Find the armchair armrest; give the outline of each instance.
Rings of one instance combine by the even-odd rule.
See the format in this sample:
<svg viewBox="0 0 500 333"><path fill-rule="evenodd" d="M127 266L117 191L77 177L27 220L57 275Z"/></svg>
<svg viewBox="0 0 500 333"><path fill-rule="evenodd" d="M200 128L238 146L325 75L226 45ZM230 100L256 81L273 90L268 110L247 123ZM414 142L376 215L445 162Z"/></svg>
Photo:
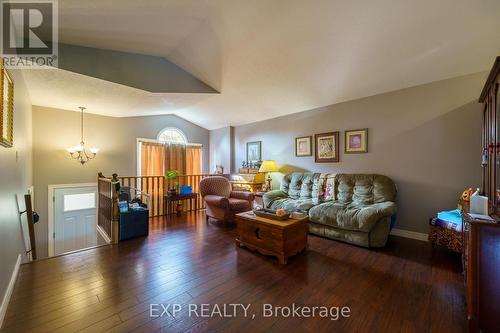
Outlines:
<svg viewBox="0 0 500 333"><path fill-rule="evenodd" d="M252 192L244 191L233 191L230 193L230 197L233 198L245 200L249 201L253 201L254 199L254 195Z"/></svg>
<svg viewBox="0 0 500 333"><path fill-rule="evenodd" d="M229 202L227 198L222 196L212 195L207 195L203 197L203 198L206 203L206 204L216 206L221 208L225 208L229 207Z"/></svg>
<svg viewBox="0 0 500 333"><path fill-rule="evenodd" d="M265 207L268 208L271 204L273 201L284 198L287 198L288 196L285 192L278 190L274 190L272 191L266 192L263 196L263 202Z"/></svg>

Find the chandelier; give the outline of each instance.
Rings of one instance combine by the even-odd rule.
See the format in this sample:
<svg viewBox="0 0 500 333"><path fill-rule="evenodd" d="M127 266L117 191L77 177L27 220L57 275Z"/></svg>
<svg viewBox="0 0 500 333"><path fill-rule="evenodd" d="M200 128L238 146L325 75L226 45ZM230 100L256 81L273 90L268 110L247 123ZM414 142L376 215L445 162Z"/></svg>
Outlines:
<svg viewBox="0 0 500 333"><path fill-rule="evenodd" d="M84 136L84 113L85 107L78 107L81 111L81 140L80 144L66 149L72 158L76 159L80 163L83 165L87 162L95 157L99 150L99 148L92 147L87 150L85 147Z"/></svg>

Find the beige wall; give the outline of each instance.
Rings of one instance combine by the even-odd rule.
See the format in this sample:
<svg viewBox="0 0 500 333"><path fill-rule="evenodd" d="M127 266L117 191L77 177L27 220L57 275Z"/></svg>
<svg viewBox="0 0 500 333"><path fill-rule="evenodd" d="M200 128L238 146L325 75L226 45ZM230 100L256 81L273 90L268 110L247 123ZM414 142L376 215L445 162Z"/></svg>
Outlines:
<svg viewBox="0 0 500 333"><path fill-rule="evenodd" d="M85 115L85 134L86 144L98 146L101 150L96 158L83 166L79 164L69 156L65 149L69 146L78 144L80 137L79 129L80 115L76 112L33 106L33 113L33 177L35 189L35 206L40 216L40 221L36 226L36 233L38 240L38 249L42 257L48 254L47 243L48 232L47 215L48 185L57 184L95 182L99 170L108 175L115 172L121 175L136 175L136 138L155 138L162 128L169 127L177 127L185 133L189 142L203 144L203 170L208 171L208 150L209 134L207 130L173 115L120 118L116 118L89 114Z"/></svg>
<svg viewBox="0 0 500 333"><path fill-rule="evenodd" d="M424 233L428 233L428 219L438 211L456 207L458 196L464 188L480 186L481 175L480 156L481 107L477 100L488 73L479 73L343 103L235 128L235 166L240 165L245 158L245 142L262 140L263 159L275 159L284 173L296 170L308 170L318 172L379 173L391 177L397 184L399 210L397 228ZM316 164L313 157L294 157L294 138L328 131L342 131L340 137L340 163ZM344 144L344 130L369 128L369 152L365 154L343 154Z"/></svg>
<svg viewBox="0 0 500 333"><path fill-rule="evenodd" d="M24 197L32 183L32 170L31 166L32 152L32 125L31 102L23 79L20 70L12 70L11 75L15 84L14 99L14 146L10 148L0 147L0 266L0 303L3 298L19 254L23 254L22 259L26 260L24 243L22 236L19 213L16 201L16 194L20 200L20 209L25 210ZM26 224L26 215L24 215L22 221Z"/></svg>

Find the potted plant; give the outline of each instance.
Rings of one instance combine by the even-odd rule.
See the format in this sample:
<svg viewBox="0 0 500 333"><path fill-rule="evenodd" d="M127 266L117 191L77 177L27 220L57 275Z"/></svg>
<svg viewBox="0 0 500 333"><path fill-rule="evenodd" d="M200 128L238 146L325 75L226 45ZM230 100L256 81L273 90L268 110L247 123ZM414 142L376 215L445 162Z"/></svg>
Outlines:
<svg viewBox="0 0 500 333"><path fill-rule="evenodd" d="M174 181L175 180L177 179L179 174L177 170L170 170L166 172L165 177L165 178L170 180L169 183L170 184L172 180L173 182L174 180L173 184L172 182L173 188L168 189L169 195L176 195L177 193L177 189L179 185L179 183L178 181Z"/></svg>

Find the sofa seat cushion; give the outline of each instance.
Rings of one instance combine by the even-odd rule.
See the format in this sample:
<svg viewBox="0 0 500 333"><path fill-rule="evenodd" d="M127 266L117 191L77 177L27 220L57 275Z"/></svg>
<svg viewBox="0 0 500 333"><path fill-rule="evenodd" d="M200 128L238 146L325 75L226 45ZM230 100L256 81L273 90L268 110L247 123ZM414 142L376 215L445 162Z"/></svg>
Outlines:
<svg viewBox="0 0 500 333"><path fill-rule="evenodd" d="M228 198L230 210L233 211L239 211L247 209L250 209L248 200L239 199L235 198Z"/></svg>
<svg viewBox="0 0 500 333"><path fill-rule="evenodd" d="M306 211L310 209L315 205L313 201L313 199L298 199L286 198L283 198L279 199L273 200L269 207L274 210L280 209L284 209L289 212L291 212L297 209L306 210Z"/></svg>
<svg viewBox="0 0 500 333"><path fill-rule="evenodd" d="M333 201L324 203L320 204L314 207L309 210L309 220L316 223L326 225L333 226L337 227L337 217L340 211L346 210L346 205Z"/></svg>
<svg viewBox="0 0 500 333"><path fill-rule="evenodd" d="M347 230L369 232L381 218L392 216L396 211L396 205L392 202L385 202L369 205L353 205L355 204L346 205L340 202L326 202L310 209L309 214L309 219L313 222Z"/></svg>

